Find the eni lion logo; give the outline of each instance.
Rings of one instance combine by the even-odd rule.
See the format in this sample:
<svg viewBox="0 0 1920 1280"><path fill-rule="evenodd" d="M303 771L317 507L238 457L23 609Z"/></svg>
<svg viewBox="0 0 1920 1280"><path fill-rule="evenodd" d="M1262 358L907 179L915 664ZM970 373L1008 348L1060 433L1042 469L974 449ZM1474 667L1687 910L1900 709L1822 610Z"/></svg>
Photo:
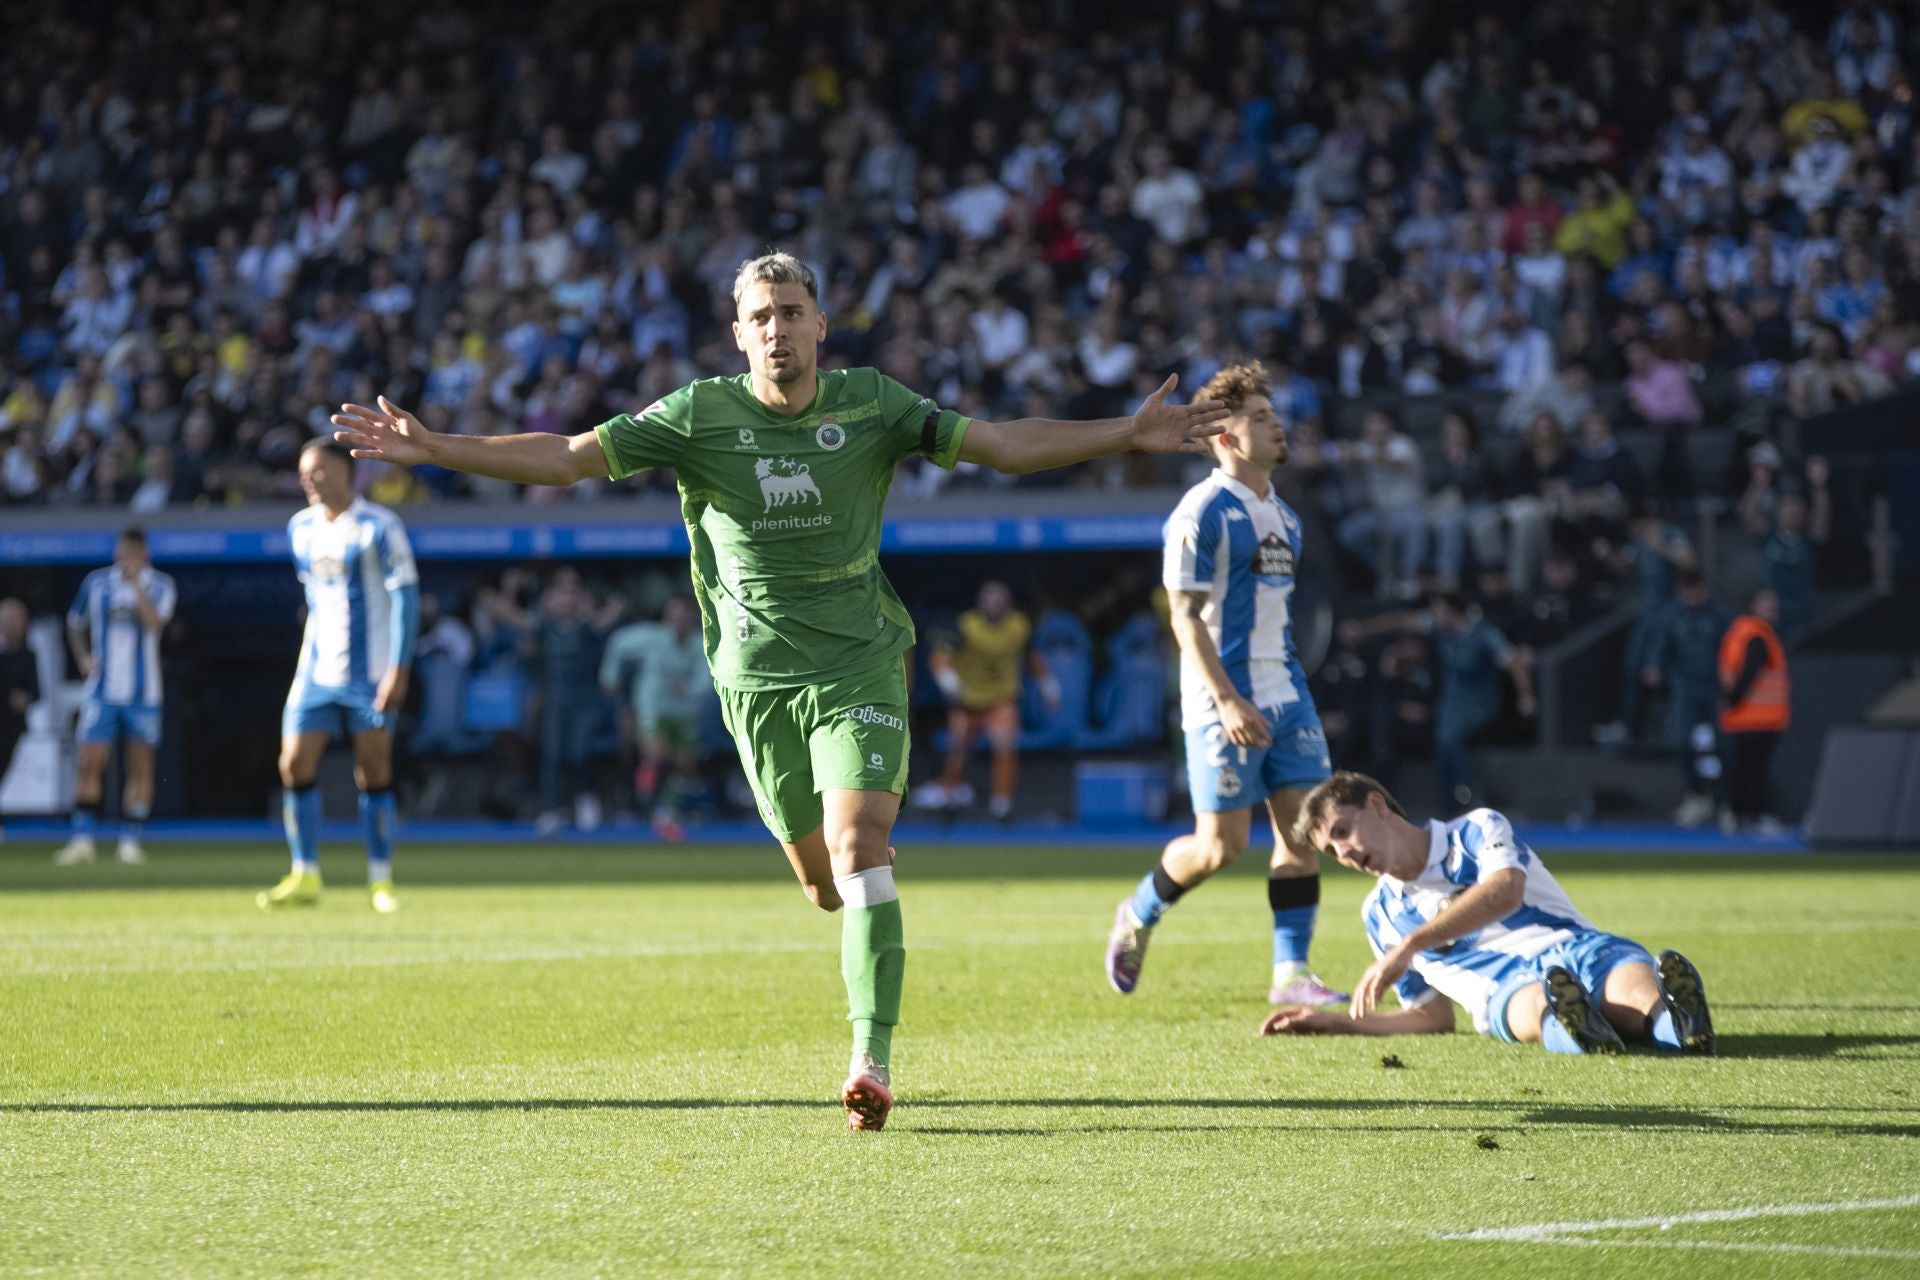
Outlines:
<svg viewBox="0 0 1920 1280"><path fill-rule="evenodd" d="M762 458L756 460L755 471L763 497L766 511L792 503L805 504L809 499L817 504L822 502L822 495L810 475L810 467L804 463L796 463L791 457L774 460Z"/></svg>

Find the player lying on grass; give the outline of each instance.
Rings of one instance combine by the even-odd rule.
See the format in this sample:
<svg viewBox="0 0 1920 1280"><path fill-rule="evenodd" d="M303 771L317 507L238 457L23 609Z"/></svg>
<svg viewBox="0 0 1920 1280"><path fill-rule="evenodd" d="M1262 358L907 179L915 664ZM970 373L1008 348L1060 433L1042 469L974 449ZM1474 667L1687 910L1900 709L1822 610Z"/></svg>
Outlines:
<svg viewBox="0 0 1920 1280"><path fill-rule="evenodd" d="M1558 883L1499 813L1483 807L1450 822L1413 823L1382 785L1361 773L1339 772L1307 793L1295 833L1344 865L1378 877L1361 915L1376 959L1358 982L1349 1011L1291 1008L1267 1017L1262 1034L1412 1034L1452 1032L1455 1003L1471 1010L1476 1030L1510 1042L1534 1043L1556 1053L1620 1053L1626 1037L1672 1051L1713 1054L1714 1034L1700 973L1675 951L1661 952L1658 962L1638 943L1600 930L1578 912ZM1402 1007L1386 1012L1374 1008L1391 985Z"/></svg>
<svg viewBox="0 0 1920 1280"><path fill-rule="evenodd" d="M1172 377L1130 417L1080 423L1031 419L989 424L946 410L873 369L819 370L815 358L827 326L812 270L789 254L775 253L744 263L736 276L734 336L749 365L748 374L692 382L644 409L571 437L543 432L492 438L437 434L382 397L378 408L348 405L332 420L354 455L408 465L427 464L529 484L569 485L595 477L623 478L649 468L674 467L693 550L693 577L712 676L764 820L781 845L811 901L827 911L846 907L841 959L854 1031L853 1064L841 1094L851 1128L879 1129L892 1106L889 1053L903 988L904 942L889 840L908 775L908 705L903 655L915 641L911 619L878 565L882 508L895 467L916 454L944 468L963 460L1009 473L1026 473L1129 450L1203 454L1225 411L1217 402L1169 405Z"/></svg>

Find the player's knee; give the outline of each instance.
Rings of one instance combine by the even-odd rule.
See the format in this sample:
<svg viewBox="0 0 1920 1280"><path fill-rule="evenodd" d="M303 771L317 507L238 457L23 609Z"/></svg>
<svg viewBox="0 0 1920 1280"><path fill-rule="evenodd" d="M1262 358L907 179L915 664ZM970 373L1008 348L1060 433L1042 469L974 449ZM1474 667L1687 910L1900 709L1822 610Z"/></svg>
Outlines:
<svg viewBox="0 0 1920 1280"><path fill-rule="evenodd" d="M315 770L311 767L303 767L303 762L291 755L282 755L278 761L280 778L283 785L288 788L300 788L311 784L314 779Z"/></svg>
<svg viewBox="0 0 1920 1280"><path fill-rule="evenodd" d="M829 913L840 910L844 903L833 884L822 885L807 883L802 886L807 897L814 906Z"/></svg>
<svg viewBox="0 0 1920 1280"><path fill-rule="evenodd" d="M1237 841L1226 835L1216 835L1199 841L1198 852L1205 871L1210 875L1223 869L1232 864L1244 850L1244 841Z"/></svg>

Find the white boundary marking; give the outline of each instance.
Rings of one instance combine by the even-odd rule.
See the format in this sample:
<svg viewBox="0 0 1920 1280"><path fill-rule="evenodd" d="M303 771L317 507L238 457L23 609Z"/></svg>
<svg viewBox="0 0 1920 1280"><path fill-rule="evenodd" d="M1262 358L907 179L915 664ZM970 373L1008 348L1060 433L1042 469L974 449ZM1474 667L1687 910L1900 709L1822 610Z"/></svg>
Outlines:
<svg viewBox="0 0 1920 1280"><path fill-rule="evenodd" d="M1783 1243L1691 1240L1646 1240L1593 1238L1596 1232L1652 1228L1664 1230L1680 1225L1747 1221L1766 1218L1792 1217L1920 1207L1920 1194L1891 1198L1706 1210L1673 1215L1532 1224L1512 1227L1498 1227L1435 1235L1434 1239L1459 1242L1493 1242L1605 1247L1704 1249L1739 1252L1920 1260L1920 1250L1886 1249L1844 1245L1810 1245Z"/></svg>

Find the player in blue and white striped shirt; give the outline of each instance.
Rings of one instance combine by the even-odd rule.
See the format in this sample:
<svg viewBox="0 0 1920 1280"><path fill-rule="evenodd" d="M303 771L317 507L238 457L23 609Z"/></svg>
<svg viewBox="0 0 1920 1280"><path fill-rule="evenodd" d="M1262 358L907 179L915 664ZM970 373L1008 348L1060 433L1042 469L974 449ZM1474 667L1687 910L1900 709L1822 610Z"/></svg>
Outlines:
<svg viewBox="0 0 1920 1280"><path fill-rule="evenodd" d="M1253 805L1265 806L1276 833L1267 889L1274 930L1271 1004L1345 1004L1347 996L1329 989L1307 967L1320 890L1317 852L1292 840L1293 819L1302 796L1330 773L1327 743L1293 643L1291 601L1302 544L1302 522L1272 489L1271 474L1287 457L1286 428L1275 413L1264 368L1253 363L1222 369L1196 393L1199 400L1221 400L1229 410L1224 431L1209 442L1218 468L1186 494L1166 524L1164 580L1181 657L1182 714L1195 833L1169 842L1156 866L1117 910L1105 958L1109 983L1124 995L1136 986L1152 930L1178 898L1239 857L1250 837Z"/></svg>
<svg viewBox="0 0 1920 1280"><path fill-rule="evenodd" d="M1468 1009L1477 1031L1509 1042L1540 1043L1552 1053L1619 1053L1625 1036L1666 1050L1712 1054L1715 1038L1701 976L1678 951L1663 951L1657 961L1637 942L1600 930L1577 910L1556 880L1500 813L1483 807L1450 822L1412 823L1384 787L1362 774L1342 772L1312 790L1303 803L1297 829L1302 838L1379 881L1363 903L1362 918L1377 961L1362 975L1348 1012L1289 1010L1270 1016L1264 1033L1406 1034L1451 1032L1455 1003ZM1402 1007L1386 1012L1374 1008L1391 986Z"/></svg>
<svg viewBox="0 0 1920 1280"><path fill-rule="evenodd" d="M92 571L85 579L67 617L68 643L85 678L79 727L72 834L54 859L62 866L94 861L95 834L105 771L115 743L124 743L125 781L117 856L126 864L145 862L140 837L152 803L155 750L161 739L162 691L159 649L161 633L173 616L178 595L172 578L152 568L145 531L129 526L116 539L113 566Z"/></svg>
<svg viewBox="0 0 1920 1280"><path fill-rule="evenodd" d="M373 907L383 913L397 910L391 871L391 838L395 815L391 773L392 726L405 700L418 625L419 593L416 565L403 524L392 512L353 495L354 461L348 449L319 438L304 447L298 468L310 504L288 522L291 553L306 594L308 613L298 666L283 714L279 765L283 784L283 820L292 857L292 870L273 888L257 895L262 908L315 903L322 888L317 859L322 810L315 777L321 756L336 732L352 741Z"/></svg>

